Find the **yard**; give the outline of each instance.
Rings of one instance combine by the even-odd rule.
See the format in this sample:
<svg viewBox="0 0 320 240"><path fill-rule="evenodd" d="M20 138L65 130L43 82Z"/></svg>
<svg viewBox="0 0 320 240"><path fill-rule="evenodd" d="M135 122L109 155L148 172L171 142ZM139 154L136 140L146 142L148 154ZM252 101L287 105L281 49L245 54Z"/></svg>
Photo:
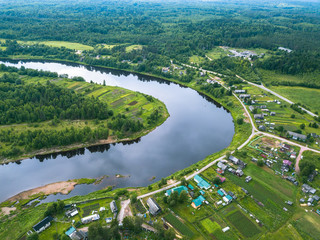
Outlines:
<svg viewBox="0 0 320 240"><path fill-rule="evenodd" d="M163 218L168 222L178 231L182 234L186 236L191 238L194 234L191 230L190 228L189 228L173 215L173 214L170 213Z"/></svg>

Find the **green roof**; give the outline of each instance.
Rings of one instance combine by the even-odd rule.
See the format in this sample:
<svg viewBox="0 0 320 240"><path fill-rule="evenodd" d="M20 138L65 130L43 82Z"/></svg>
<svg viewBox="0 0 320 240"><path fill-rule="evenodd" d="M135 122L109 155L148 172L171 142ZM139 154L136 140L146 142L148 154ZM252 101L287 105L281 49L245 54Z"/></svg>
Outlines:
<svg viewBox="0 0 320 240"><path fill-rule="evenodd" d="M167 195L170 196L172 192L176 191L176 193L177 191L179 195L182 191L184 191L188 192L188 188L184 186L179 186L177 187L176 187L166 191Z"/></svg>

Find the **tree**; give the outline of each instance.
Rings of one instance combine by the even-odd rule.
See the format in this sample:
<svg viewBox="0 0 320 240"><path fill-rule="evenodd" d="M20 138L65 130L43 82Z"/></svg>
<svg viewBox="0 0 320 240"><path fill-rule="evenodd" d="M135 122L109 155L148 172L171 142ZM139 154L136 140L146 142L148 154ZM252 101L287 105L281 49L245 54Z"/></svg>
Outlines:
<svg viewBox="0 0 320 240"><path fill-rule="evenodd" d="M188 195L186 191L185 190L181 191L181 192L179 196L178 201L179 203L183 203L187 201L188 199Z"/></svg>
<svg viewBox="0 0 320 240"><path fill-rule="evenodd" d="M218 185L221 184L221 181L219 177L216 177L213 179L213 183Z"/></svg>
<svg viewBox="0 0 320 240"><path fill-rule="evenodd" d="M244 121L243 118L239 117L238 119L237 117L237 123L240 125L242 125Z"/></svg>
<svg viewBox="0 0 320 240"><path fill-rule="evenodd" d="M33 233L29 235L28 235L26 239L29 240L39 240L39 236L38 233Z"/></svg>
<svg viewBox="0 0 320 240"><path fill-rule="evenodd" d="M264 161L260 159L257 161L257 165L260 167L262 167L264 165Z"/></svg>
<svg viewBox="0 0 320 240"><path fill-rule="evenodd" d="M131 196L130 200L132 204L133 202L133 204L137 202L137 194L135 193Z"/></svg>
<svg viewBox="0 0 320 240"><path fill-rule="evenodd" d="M305 124L303 122L300 126L301 129L305 129Z"/></svg>
<svg viewBox="0 0 320 240"><path fill-rule="evenodd" d="M293 114L292 113L291 118L295 118L295 115Z"/></svg>

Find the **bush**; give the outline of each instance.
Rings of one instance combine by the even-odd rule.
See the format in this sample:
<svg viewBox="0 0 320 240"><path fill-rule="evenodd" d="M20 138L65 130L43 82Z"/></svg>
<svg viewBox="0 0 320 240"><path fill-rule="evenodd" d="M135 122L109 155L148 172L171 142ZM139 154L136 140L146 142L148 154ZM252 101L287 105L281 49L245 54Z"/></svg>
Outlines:
<svg viewBox="0 0 320 240"><path fill-rule="evenodd" d="M260 160L257 161L257 165L260 167L262 167L264 165L264 161L260 159Z"/></svg>

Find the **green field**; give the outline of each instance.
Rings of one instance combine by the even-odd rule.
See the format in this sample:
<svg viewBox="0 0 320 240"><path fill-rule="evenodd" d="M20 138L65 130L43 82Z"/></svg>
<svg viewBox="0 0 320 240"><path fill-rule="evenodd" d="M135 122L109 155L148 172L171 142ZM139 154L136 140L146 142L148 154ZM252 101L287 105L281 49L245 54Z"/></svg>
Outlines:
<svg viewBox="0 0 320 240"><path fill-rule="evenodd" d="M228 55L228 51L225 50L219 47L216 47L205 55L209 56L208 57L214 60L219 59L221 57L227 56Z"/></svg>
<svg viewBox="0 0 320 240"><path fill-rule="evenodd" d="M255 236L256 234L260 233L260 231L256 226L256 225L251 222L240 210L237 210L233 212L226 217L231 223L231 224L235 226L240 233L246 238Z"/></svg>
<svg viewBox="0 0 320 240"><path fill-rule="evenodd" d="M82 50L80 51L87 50L93 50L93 47L86 45L78 43L69 42L63 41L18 41L19 43L26 44L42 44L53 47L64 47L69 49L78 50Z"/></svg>
<svg viewBox="0 0 320 240"><path fill-rule="evenodd" d="M206 229L209 234L210 232L210 234L215 232L217 230L221 229L220 225L216 222L212 221L208 218L205 219L201 221L201 225Z"/></svg>
<svg viewBox="0 0 320 240"><path fill-rule="evenodd" d="M126 48L126 52L130 52L134 50L141 50L142 49L142 45L131 45L127 47Z"/></svg>
<svg viewBox="0 0 320 240"><path fill-rule="evenodd" d="M315 213L310 212L308 213L303 213L302 216L297 217L293 222L293 224L297 230L304 238L305 240L306 238L313 239L320 239L320 216Z"/></svg>
<svg viewBox="0 0 320 240"><path fill-rule="evenodd" d="M264 236L261 237L262 240L276 240L280 239L291 240L301 240L303 239L294 227L290 224L289 224L282 227L277 231L273 233L268 233Z"/></svg>
<svg viewBox="0 0 320 240"><path fill-rule="evenodd" d="M190 63L201 64L205 59L202 57L195 55L194 55L190 57L189 60Z"/></svg>
<svg viewBox="0 0 320 240"><path fill-rule="evenodd" d="M191 238L194 234L188 227L173 215L170 213L164 217L166 221L170 223L174 228L182 234L186 236Z"/></svg>
<svg viewBox="0 0 320 240"><path fill-rule="evenodd" d="M275 86L270 86L271 89L276 92L294 102L303 104L304 105L308 107L313 111L315 111L320 112L320 101L315 101L315 99L319 99L320 97L320 89L316 89L299 87L276 86Z"/></svg>

